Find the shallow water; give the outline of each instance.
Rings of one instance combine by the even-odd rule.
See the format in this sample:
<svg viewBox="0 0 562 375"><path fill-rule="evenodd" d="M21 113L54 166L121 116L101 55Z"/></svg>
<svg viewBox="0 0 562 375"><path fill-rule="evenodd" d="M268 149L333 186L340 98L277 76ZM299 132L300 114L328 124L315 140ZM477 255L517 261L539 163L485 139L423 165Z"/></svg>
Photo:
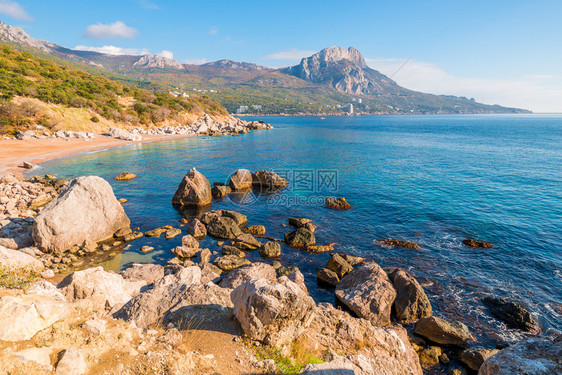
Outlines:
<svg viewBox="0 0 562 375"><path fill-rule="evenodd" d="M268 131L258 131L239 137L186 138L154 143L139 144L46 163L36 173L49 173L68 178L88 174L100 175L112 184L117 197L130 199L124 206L134 226L144 231L166 224L176 225L181 216L171 205L171 199L184 174L194 166L211 181L224 182L237 168L271 169L288 174L292 186L278 195L253 197L245 203L229 199L213 203L213 208L231 209L247 214L250 224L264 224L270 236L280 238L291 228L283 226L289 216L311 218L319 227L315 235L319 244L335 242L337 250L377 261L382 266L400 266L412 272L425 287L437 315L461 320L469 326L477 340L486 345L519 339L523 334L490 317L480 300L485 295L511 296L523 302L536 314L545 329L561 330L562 274L562 115L460 116L387 116L318 118L314 117L273 117L265 119L278 128ZM168 250L180 243L180 237L169 240L144 238L136 241L107 267L122 268L133 262L165 262L173 257ZM298 266L305 275L308 288L315 300L334 302L333 290L317 287L315 273L329 258L329 254L313 255L284 246L281 261L286 266ZM381 247L374 240L385 237L412 240L421 245L421 251ZM326 196L345 196L354 207L343 212L326 209L322 203ZM470 249L460 242L468 236L493 242L493 249ZM140 176L130 182L118 182L112 178L124 170ZM154 252L142 254L137 250L146 243L157 248ZM201 245L217 251L216 242L208 238ZM255 252L248 255L251 260L259 260Z"/></svg>

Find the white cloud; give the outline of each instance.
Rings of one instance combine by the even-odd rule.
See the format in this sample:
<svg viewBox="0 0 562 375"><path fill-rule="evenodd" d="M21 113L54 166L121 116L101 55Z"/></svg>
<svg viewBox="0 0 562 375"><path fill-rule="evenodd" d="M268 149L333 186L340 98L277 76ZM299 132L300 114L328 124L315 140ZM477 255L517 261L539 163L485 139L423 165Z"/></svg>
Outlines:
<svg viewBox="0 0 562 375"><path fill-rule="evenodd" d="M163 51L159 53L159 55L166 58L173 59L174 57L174 56L173 52L167 50L163 50Z"/></svg>
<svg viewBox="0 0 562 375"><path fill-rule="evenodd" d="M141 0L139 3L143 8L153 10L157 10L161 8L156 4L148 0Z"/></svg>
<svg viewBox="0 0 562 375"><path fill-rule="evenodd" d="M211 27L208 33L211 35L217 35L219 32L218 28L216 27Z"/></svg>
<svg viewBox="0 0 562 375"><path fill-rule="evenodd" d="M138 33L137 29L127 26L123 21L117 21L111 24L106 24L98 23L94 25L89 25L86 30L85 37L92 38L100 39L117 38L126 38L130 39L135 37Z"/></svg>
<svg viewBox="0 0 562 375"><path fill-rule="evenodd" d="M198 65L205 64L208 60L205 58L201 58L199 59L186 59L182 62L185 64L194 65Z"/></svg>
<svg viewBox="0 0 562 375"><path fill-rule="evenodd" d="M82 45L78 45L73 48L76 50L95 52L97 52L112 55L142 55L150 53L147 49L140 49L142 50L131 48L123 48L115 46L110 45L99 47L94 47Z"/></svg>
<svg viewBox="0 0 562 375"><path fill-rule="evenodd" d="M435 64L421 61L411 60L398 71L400 67L406 60L382 58L365 59L371 67L390 77L403 87L414 90L435 94L442 94L472 97L477 101L482 103L529 109L535 112L562 112L562 77L542 74L537 74L509 79L477 78L454 76L444 71Z"/></svg>
<svg viewBox="0 0 562 375"><path fill-rule="evenodd" d="M288 51L283 51L272 54L262 57L262 60L280 60L295 61L299 61L303 58L308 57L312 55L318 51L305 50L291 49Z"/></svg>
<svg viewBox="0 0 562 375"><path fill-rule="evenodd" d="M29 21L33 20L33 19L22 6L18 3L14 1L8 0L0 0L0 13L19 20L25 20Z"/></svg>

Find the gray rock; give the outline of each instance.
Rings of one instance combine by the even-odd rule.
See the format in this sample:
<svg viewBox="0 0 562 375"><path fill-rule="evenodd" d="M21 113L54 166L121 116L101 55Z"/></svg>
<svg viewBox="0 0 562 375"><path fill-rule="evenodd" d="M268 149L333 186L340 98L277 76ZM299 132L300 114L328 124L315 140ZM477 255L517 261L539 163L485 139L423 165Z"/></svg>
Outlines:
<svg viewBox="0 0 562 375"><path fill-rule="evenodd" d="M422 318L428 317L432 315L432 308L429 300L424 291L415 278L402 269L397 269L389 275L397 292L397 296L394 304L397 320L402 323L407 322L416 321Z"/></svg>
<svg viewBox="0 0 562 375"><path fill-rule="evenodd" d="M36 218L33 227L33 237L37 246L43 251L52 252L61 252L77 244L82 244L85 240L97 242L111 238L116 231L122 228L130 227L130 222L121 205L117 200L109 183L99 177L91 176L87 177L80 177L73 180L64 188L56 199L47 204Z"/></svg>
<svg viewBox="0 0 562 375"><path fill-rule="evenodd" d="M278 280L254 279L239 286L230 294L234 305L234 313L245 333L252 339L259 340L276 347L281 347L292 343L297 336L309 325L312 318L315 305L311 297L307 296L298 285L283 276Z"/></svg>
<svg viewBox="0 0 562 375"><path fill-rule="evenodd" d="M341 279L340 283L337 284L335 293L337 298L346 305L360 317L369 320L375 325L383 326L390 324L390 317L392 305L396 296L396 293L386 274L379 265L373 262L362 264Z"/></svg>
<svg viewBox="0 0 562 375"><path fill-rule="evenodd" d="M462 323L457 321L448 321L432 316L433 317L423 318L416 323L414 332L419 335L428 339L433 342L443 345L450 345L462 347L466 346L467 342L470 337L470 333L468 327Z"/></svg>
<svg viewBox="0 0 562 375"><path fill-rule="evenodd" d="M209 181L199 172L193 167L185 176L181 182L172 200L172 203L181 206L205 206L211 203L212 199L211 188Z"/></svg>
<svg viewBox="0 0 562 375"><path fill-rule="evenodd" d="M256 279L276 280L277 276L276 271L273 267L265 263L258 262L239 267L229 272L221 281L219 285L222 287L227 288L234 289L240 285L251 280Z"/></svg>
<svg viewBox="0 0 562 375"><path fill-rule="evenodd" d="M522 341L511 346L488 358L480 368L478 375L503 375L524 374L541 375L562 374L562 341L559 337L553 340L549 338L535 338Z"/></svg>

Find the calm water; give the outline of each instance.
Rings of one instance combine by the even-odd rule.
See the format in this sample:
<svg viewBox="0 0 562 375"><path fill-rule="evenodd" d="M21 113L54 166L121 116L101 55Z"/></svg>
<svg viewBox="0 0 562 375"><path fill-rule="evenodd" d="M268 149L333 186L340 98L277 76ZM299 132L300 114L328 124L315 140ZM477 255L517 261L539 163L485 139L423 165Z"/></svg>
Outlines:
<svg viewBox="0 0 562 375"><path fill-rule="evenodd" d="M213 203L213 208L234 209L247 215L251 224L264 224L270 236L280 238L291 229L283 225L290 216L311 218L319 227L315 235L319 244L335 242L337 251L373 259L383 266L400 266L412 272L424 285L438 316L463 320L482 344L519 339L522 335L490 317L480 300L485 295L509 296L523 302L537 315L544 329L562 330L561 304L562 300L562 116L553 115L497 116L392 116L316 118L266 118L278 128L270 131L258 131L239 137L192 138L156 143L135 145L52 162L44 165L40 173L51 173L68 178L86 174L101 175L112 184L117 197L130 199L124 208L134 224L144 231L166 224L176 225L181 216L171 205L171 199L182 177L191 167L195 167L211 181L226 182L229 174L239 168L276 170L282 173L291 173L292 187L276 196L262 196L244 205L229 199ZM144 238L135 242L109 265L122 268L132 262L165 262L173 257L168 250L180 243L180 237L169 241ZM313 255L283 246L282 264L298 266L305 275L310 294L318 301L334 302L333 290L317 288L315 273L329 258L329 254ZM374 239L384 237L412 240L421 245L421 251L379 247ZM322 198L330 195L345 196L354 208L344 212L330 210L321 205ZM493 249L473 249L465 247L461 241L469 235L495 244ZM116 182L112 178L122 170L139 174L138 178L129 182ZM137 250L146 243L157 248L144 256ZM217 251L216 242L208 238L201 245ZM255 252L248 255L255 261L260 257Z"/></svg>

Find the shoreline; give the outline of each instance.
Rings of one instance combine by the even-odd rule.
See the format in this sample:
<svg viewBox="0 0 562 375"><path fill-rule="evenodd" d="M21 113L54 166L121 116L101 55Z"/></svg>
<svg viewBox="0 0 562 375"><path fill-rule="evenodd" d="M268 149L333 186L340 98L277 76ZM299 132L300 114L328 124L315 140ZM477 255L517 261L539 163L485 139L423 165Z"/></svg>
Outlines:
<svg viewBox="0 0 562 375"><path fill-rule="evenodd" d="M83 153L115 148L140 143L149 143L181 138L198 136L196 134L168 135L143 135L142 141L127 141L105 136L99 134L94 139L88 140L75 138L69 139L59 139L0 140L0 173L13 173L17 178L22 179L24 173L31 170L22 167L22 162L29 162L35 165L57 159L78 155Z"/></svg>

